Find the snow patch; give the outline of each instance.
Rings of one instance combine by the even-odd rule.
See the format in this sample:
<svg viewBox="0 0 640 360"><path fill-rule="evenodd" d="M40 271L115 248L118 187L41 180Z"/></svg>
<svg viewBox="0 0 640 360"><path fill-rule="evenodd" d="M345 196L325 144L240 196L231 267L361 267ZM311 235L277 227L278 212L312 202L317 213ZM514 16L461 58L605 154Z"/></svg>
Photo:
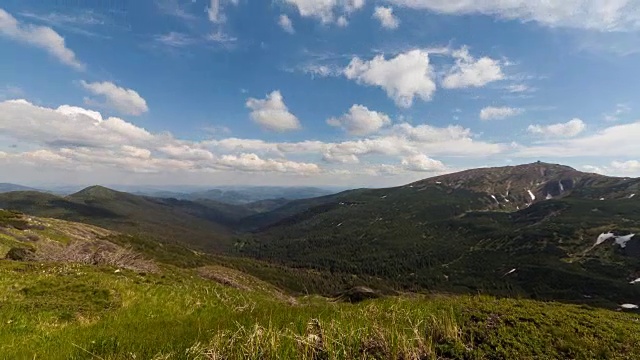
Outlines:
<svg viewBox="0 0 640 360"><path fill-rule="evenodd" d="M387 197L387 195L385 195L380 198L382 199L386 199Z"/></svg>
<svg viewBox="0 0 640 360"><path fill-rule="evenodd" d="M443 183L440 181L436 181L438 182L434 182L439 185Z"/></svg>
<svg viewBox="0 0 640 360"><path fill-rule="evenodd" d="M631 280L630 284L640 284L640 278L637 279L632 281Z"/></svg>
<svg viewBox="0 0 640 360"><path fill-rule="evenodd" d="M506 276L512 274L518 270L515 268L511 270L503 275L504 276Z"/></svg>
<svg viewBox="0 0 640 360"><path fill-rule="evenodd" d="M500 204L499 203L499 202L495 196L493 195L490 196L493 198L494 201L495 199L496 203Z"/></svg>
<svg viewBox="0 0 640 360"><path fill-rule="evenodd" d="M595 245L599 245L606 241L607 240L613 238L615 238L615 236L613 233L609 232L610 233L603 233L600 235L598 237Z"/></svg>
<svg viewBox="0 0 640 360"><path fill-rule="evenodd" d="M598 200L603 201L605 200L605 198L601 198Z"/></svg>
<svg viewBox="0 0 640 360"><path fill-rule="evenodd" d="M624 304L620 305L621 308L626 309L638 309L639 307L638 305L632 304Z"/></svg>
<svg viewBox="0 0 640 360"><path fill-rule="evenodd" d="M343 224L344 223L340 223L335 227L341 227Z"/></svg>
<svg viewBox="0 0 640 360"><path fill-rule="evenodd" d="M630 194L628 198L630 199L634 198L636 194L631 194L631 196Z"/></svg>
<svg viewBox="0 0 640 360"><path fill-rule="evenodd" d="M561 181L559 181L560 192L564 192L564 190L565 190L563 185Z"/></svg>
<svg viewBox="0 0 640 360"><path fill-rule="evenodd" d="M527 190L528 193L531 198L532 202L536 200L536 197L531 190Z"/></svg>
<svg viewBox="0 0 640 360"><path fill-rule="evenodd" d="M616 241L615 239L616 244L620 245L621 248L625 248L627 244L635 235L636 234L629 234L631 235L616 237Z"/></svg>
<svg viewBox="0 0 640 360"><path fill-rule="evenodd" d="M614 233L610 232L608 233L603 233L599 235L596 241L596 246L601 244L607 240L612 238L615 239L615 243L621 247L622 248L626 248L627 243L636 235L632 234L624 236L615 236Z"/></svg>
<svg viewBox="0 0 640 360"><path fill-rule="evenodd" d="M554 198L553 197L551 194L547 194L546 199L546 200L550 200Z"/></svg>

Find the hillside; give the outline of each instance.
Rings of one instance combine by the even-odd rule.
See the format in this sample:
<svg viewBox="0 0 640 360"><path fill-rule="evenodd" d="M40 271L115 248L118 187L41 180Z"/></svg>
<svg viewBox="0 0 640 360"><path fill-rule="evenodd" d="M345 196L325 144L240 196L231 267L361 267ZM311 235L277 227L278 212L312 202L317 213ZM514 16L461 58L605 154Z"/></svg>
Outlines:
<svg viewBox="0 0 640 360"><path fill-rule="evenodd" d="M640 336L640 315L572 305L480 296L421 295L411 294L373 299L354 304L317 296L293 297L269 283L227 266L208 262L194 267L172 266L176 254L201 261L203 255L162 247L142 253L136 251L145 241L89 225L0 211L0 244L34 249L27 258L16 260L0 259L0 352L4 358L17 359L243 359L430 359L453 358L491 359L536 358L566 359L632 359L640 356L637 340Z"/></svg>
<svg viewBox="0 0 640 360"><path fill-rule="evenodd" d="M632 235L640 233L640 198L632 196L639 183L638 179L622 179L582 173L567 167L537 163L516 167L473 170L426 180L398 188L350 191L331 197L291 203L273 213L258 215L261 219L273 217L261 223L257 232L239 239L236 246L240 253L268 261L294 266L380 277L404 289L423 291L480 292L503 296L520 296L590 303L613 307L620 301L640 302L640 286L629 284L640 276L640 242ZM551 198L535 196L563 182L564 190ZM491 195L501 192L506 195L499 207ZM600 235L613 232L603 244L595 245ZM615 243L615 237L628 240L623 246ZM300 211L285 212L295 205Z"/></svg>
<svg viewBox="0 0 640 360"><path fill-rule="evenodd" d="M36 189L20 185L8 183L0 183L0 193L3 193L17 191L36 191Z"/></svg>
<svg viewBox="0 0 640 360"><path fill-rule="evenodd" d="M211 202L201 203L171 199L161 199L138 196L97 186L85 189L77 193L64 197L36 192L16 192L0 194L0 208L16 210L35 215L88 223L114 230L151 237L166 242L180 243L212 251L221 251L229 248L234 226L238 219L247 215L246 210L237 208L231 205Z"/></svg>

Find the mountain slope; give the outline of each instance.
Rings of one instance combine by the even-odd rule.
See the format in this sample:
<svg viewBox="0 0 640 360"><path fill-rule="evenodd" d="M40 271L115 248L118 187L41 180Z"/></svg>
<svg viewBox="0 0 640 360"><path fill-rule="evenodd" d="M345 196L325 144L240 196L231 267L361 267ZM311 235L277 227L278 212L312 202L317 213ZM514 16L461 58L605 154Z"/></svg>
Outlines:
<svg viewBox="0 0 640 360"><path fill-rule="evenodd" d="M3 193L17 191L36 191L36 189L20 185L8 183L0 183L0 193Z"/></svg>
<svg viewBox="0 0 640 360"><path fill-rule="evenodd" d="M434 289L465 292L481 291L499 295L523 296L614 304L620 301L640 302L640 287L628 284L640 275L640 239L629 235L640 234L640 198L631 196L640 182L636 179L622 179L582 173L567 167L538 163L516 167L473 170L426 180L396 188L346 192L334 197L323 198L319 204L304 208L310 201L296 204L302 211L261 223L257 232L240 240L236 246L243 254L289 265L374 276L386 279L405 289ZM611 239L594 247L599 234L614 232L611 237L630 237L624 248ZM506 194L501 205L492 196L492 192ZM552 193L553 200L535 196L545 191ZM551 192L552 185L563 183L563 191ZM274 214L259 215L263 219Z"/></svg>
<svg viewBox="0 0 640 360"><path fill-rule="evenodd" d="M88 223L114 230L151 237L167 242L181 243L212 251L223 251L230 247L230 238L233 232L232 228L239 218L246 215L245 211L226 204L212 203L207 204L184 201L143 197L95 186L65 197L61 197L35 192L17 192L0 194L0 208L12 209L36 215Z"/></svg>

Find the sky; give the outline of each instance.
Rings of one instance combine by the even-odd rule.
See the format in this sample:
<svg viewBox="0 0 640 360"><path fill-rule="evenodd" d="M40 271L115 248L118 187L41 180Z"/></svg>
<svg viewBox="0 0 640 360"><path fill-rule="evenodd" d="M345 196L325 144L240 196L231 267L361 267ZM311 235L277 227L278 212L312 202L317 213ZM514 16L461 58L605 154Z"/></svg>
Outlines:
<svg viewBox="0 0 640 360"><path fill-rule="evenodd" d="M32 185L118 184L173 185L250 185L372 187L401 185L419 179L475 167L504 166L541 161L565 164L584 171L627 177L640 177L640 3L634 0L308 0L2 0L0 8L0 181Z"/></svg>

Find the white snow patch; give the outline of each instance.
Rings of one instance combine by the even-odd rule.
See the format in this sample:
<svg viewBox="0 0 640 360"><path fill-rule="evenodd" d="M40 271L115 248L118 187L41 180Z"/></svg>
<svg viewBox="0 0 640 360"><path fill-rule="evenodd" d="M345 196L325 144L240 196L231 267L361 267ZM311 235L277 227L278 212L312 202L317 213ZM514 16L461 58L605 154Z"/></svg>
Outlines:
<svg viewBox="0 0 640 360"><path fill-rule="evenodd" d="M499 202L495 196L493 195L490 196L494 199L492 200L495 200L498 204Z"/></svg>
<svg viewBox="0 0 640 360"><path fill-rule="evenodd" d="M512 274L518 270L515 268L511 270L505 274L503 275L506 276Z"/></svg>
<svg viewBox="0 0 640 360"><path fill-rule="evenodd" d="M553 197L551 194L547 194L546 199L546 200L550 200L554 198Z"/></svg>
<svg viewBox="0 0 640 360"><path fill-rule="evenodd" d="M616 236L611 232L607 233L603 233L598 236L595 246L599 245L609 239L615 239L615 243L621 247L622 248L626 248L627 243L636 235L632 234L624 236Z"/></svg>
<svg viewBox="0 0 640 360"><path fill-rule="evenodd" d="M536 196L533 194L531 190L527 190L527 191L530 196L532 200L532 202L536 200Z"/></svg>
<svg viewBox="0 0 640 360"><path fill-rule="evenodd" d="M383 199L387 198L387 195L385 195L380 198Z"/></svg>
<svg viewBox="0 0 640 360"><path fill-rule="evenodd" d="M616 237L616 241L615 239L616 244L620 245L621 248L625 248L627 244L635 235L636 234L629 234L631 235Z"/></svg>
<svg viewBox="0 0 640 360"><path fill-rule="evenodd" d="M339 223L336 227L339 227L343 225L343 223Z"/></svg>
<svg viewBox="0 0 640 360"><path fill-rule="evenodd" d="M620 305L622 307L620 308L627 309L638 309L639 307L638 305L632 304L624 304Z"/></svg>
<svg viewBox="0 0 640 360"><path fill-rule="evenodd" d="M602 201L606 200L603 198L598 199L601 201Z"/></svg>
<svg viewBox="0 0 640 360"><path fill-rule="evenodd" d="M640 284L640 278L637 279L632 281L631 280L630 284Z"/></svg>
<svg viewBox="0 0 640 360"><path fill-rule="evenodd" d="M631 194L631 196L630 194L628 198L630 199L634 197L635 197L636 194Z"/></svg>
<svg viewBox="0 0 640 360"><path fill-rule="evenodd" d="M561 181L559 181L560 192L564 192L564 187Z"/></svg>
<svg viewBox="0 0 640 360"><path fill-rule="evenodd" d="M435 183L439 185L443 183L441 181L437 181L437 182Z"/></svg>
<svg viewBox="0 0 640 360"><path fill-rule="evenodd" d="M603 243L605 241L612 238L615 238L615 235L611 232L607 233L603 233L600 235L598 237L595 245L599 245Z"/></svg>

